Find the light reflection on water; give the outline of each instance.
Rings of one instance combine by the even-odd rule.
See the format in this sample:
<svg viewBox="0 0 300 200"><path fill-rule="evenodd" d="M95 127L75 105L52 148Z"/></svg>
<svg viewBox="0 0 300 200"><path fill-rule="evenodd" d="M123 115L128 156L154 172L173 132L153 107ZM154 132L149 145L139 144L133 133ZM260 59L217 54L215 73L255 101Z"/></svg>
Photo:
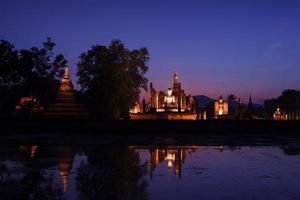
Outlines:
<svg viewBox="0 0 300 200"><path fill-rule="evenodd" d="M168 145L164 146L109 145L99 146L64 146L28 144L6 146L0 148L0 194L3 199L298 199L300 192L300 154L299 149L284 148L277 146L196 146L192 145L172 146Z"/></svg>

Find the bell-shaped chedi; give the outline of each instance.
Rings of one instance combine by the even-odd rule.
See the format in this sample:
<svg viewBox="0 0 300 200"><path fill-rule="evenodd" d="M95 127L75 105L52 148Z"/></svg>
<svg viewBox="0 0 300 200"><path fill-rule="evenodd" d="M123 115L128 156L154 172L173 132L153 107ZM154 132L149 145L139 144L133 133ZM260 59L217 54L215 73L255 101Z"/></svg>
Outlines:
<svg viewBox="0 0 300 200"><path fill-rule="evenodd" d="M44 117L48 119L87 119L89 116L84 106L85 105L80 104L76 101L75 94L73 87L73 85L70 79L69 73L69 69L68 64L66 64L63 79L61 80L61 84L54 104L50 105L48 109L46 111Z"/></svg>

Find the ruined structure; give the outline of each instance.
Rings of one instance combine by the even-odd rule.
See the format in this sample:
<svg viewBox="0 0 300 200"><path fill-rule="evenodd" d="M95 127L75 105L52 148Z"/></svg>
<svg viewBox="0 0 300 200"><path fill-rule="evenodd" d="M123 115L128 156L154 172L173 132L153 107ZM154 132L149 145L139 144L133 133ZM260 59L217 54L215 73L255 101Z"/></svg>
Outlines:
<svg viewBox="0 0 300 200"><path fill-rule="evenodd" d="M224 100L222 96L220 96L214 103L214 118L216 119L223 118L228 116L228 101Z"/></svg>
<svg viewBox="0 0 300 200"><path fill-rule="evenodd" d="M279 105L276 109L276 110L273 115L273 119L276 120L287 120L288 119L287 114L282 113L279 107Z"/></svg>
<svg viewBox="0 0 300 200"><path fill-rule="evenodd" d="M192 110L193 99L191 95L187 96L186 97L185 91L181 88L181 84L179 81L179 76L175 73L174 72L173 79L173 86L172 88L168 88L166 93L162 91L157 92L154 88L152 83L150 83L150 112L188 112Z"/></svg>
<svg viewBox="0 0 300 200"><path fill-rule="evenodd" d="M73 85L70 79L69 73L69 69L68 64L66 64L63 79L61 80L61 84L54 104L50 105L48 109L46 111L44 115L45 118L50 119L87 119L89 115L88 114L84 106L84 105L78 103L75 97L75 93L73 87Z"/></svg>
<svg viewBox="0 0 300 200"><path fill-rule="evenodd" d="M150 83L150 95L149 102L147 106L143 102L143 107L142 109L135 105L130 111L130 115L131 119L155 119L153 120L161 119L172 120L170 119L177 120L196 120L197 116L195 112L195 105L193 97L190 95L187 96L181 86L181 84L179 81L179 76L174 72L173 79L173 88L168 88L166 92L162 91L158 91L154 88L152 83ZM144 112L135 112L138 110L142 111Z"/></svg>

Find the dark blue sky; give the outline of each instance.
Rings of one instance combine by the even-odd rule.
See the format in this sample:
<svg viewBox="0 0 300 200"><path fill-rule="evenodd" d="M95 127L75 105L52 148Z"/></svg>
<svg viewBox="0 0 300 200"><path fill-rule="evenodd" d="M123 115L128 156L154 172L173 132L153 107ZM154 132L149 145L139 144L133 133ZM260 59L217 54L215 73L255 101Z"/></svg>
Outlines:
<svg viewBox="0 0 300 200"><path fill-rule="evenodd" d="M74 83L76 78L74 74L78 55L97 43L106 45L113 39L120 39L130 48L148 47L150 54L150 68L147 75L157 89L163 90L171 85L173 72L178 71L183 86L187 92L193 94L204 94L215 98L221 95L225 96L230 93L241 96L243 101L247 103L249 94L252 94L254 101L259 102L266 98L279 96L283 89L300 89L300 1L279 1L273 0L243 1L239 0L233 1L214 0L202 1L173 1L151 1L77 0L70 1L24 0L1 0L0 7L0 38L8 40L15 44L17 48L27 48L40 45L48 35L57 43L57 52L65 55L69 60L72 71Z"/></svg>

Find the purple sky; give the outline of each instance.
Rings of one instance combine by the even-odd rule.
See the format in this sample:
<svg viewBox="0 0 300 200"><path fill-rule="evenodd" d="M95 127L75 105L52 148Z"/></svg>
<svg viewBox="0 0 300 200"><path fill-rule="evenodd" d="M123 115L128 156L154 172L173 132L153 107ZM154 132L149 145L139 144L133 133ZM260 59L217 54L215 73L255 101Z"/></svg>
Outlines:
<svg viewBox="0 0 300 200"><path fill-rule="evenodd" d="M40 45L48 35L57 43L57 52L65 55L69 60L72 72L72 77L74 84L77 58L81 52L86 50L95 43L107 45L113 39L121 39L130 48L148 47L150 54L150 67L147 77L153 82L156 89L163 90L171 86L173 72L178 71L184 89L193 95L202 94L215 98L221 95L226 96L231 93L241 97L243 102L247 102L251 93L255 102L262 102L264 98L277 97L285 88L300 89L300 1L253 0L249 1L226 1L220 0L196 1L169 1L165 0L155 1L126 1L77 0L69 1L41 0L1 0L0 7L0 38L8 40L15 44L17 48L27 48Z"/></svg>

